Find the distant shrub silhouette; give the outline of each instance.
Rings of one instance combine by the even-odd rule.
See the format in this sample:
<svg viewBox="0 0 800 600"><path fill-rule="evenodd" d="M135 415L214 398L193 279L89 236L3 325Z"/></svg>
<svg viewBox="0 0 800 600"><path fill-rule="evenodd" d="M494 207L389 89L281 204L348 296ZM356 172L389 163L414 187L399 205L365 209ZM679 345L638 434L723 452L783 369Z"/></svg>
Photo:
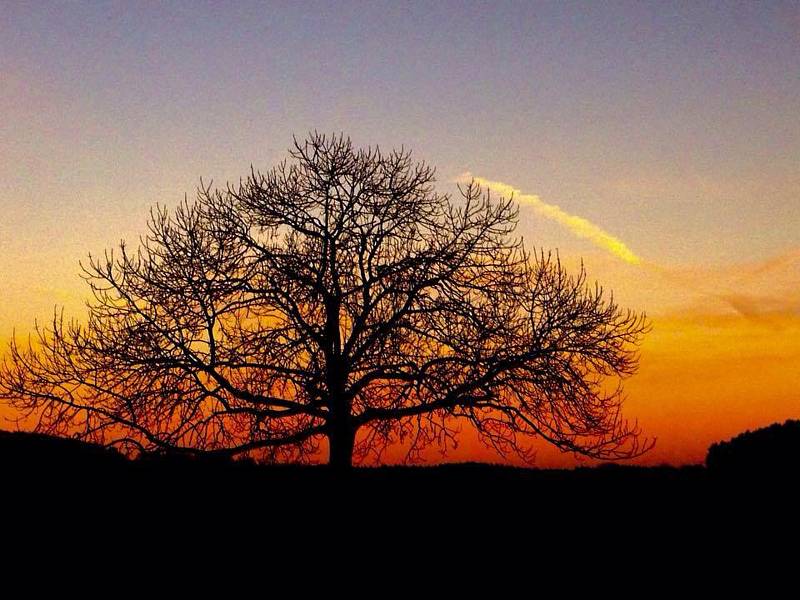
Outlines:
<svg viewBox="0 0 800 600"><path fill-rule="evenodd" d="M762 472L796 472L800 466L800 420L788 420L782 424L776 423L764 428L742 433L728 441L719 442L711 445L706 458L706 465L711 471L728 473L737 472L755 473Z"/></svg>
<svg viewBox="0 0 800 600"><path fill-rule="evenodd" d="M127 463L127 459L116 449L76 439L60 437L37 433L0 431L0 468L3 472L28 470L33 471L42 469L53 470L96 468L118 468Z"/></svg>

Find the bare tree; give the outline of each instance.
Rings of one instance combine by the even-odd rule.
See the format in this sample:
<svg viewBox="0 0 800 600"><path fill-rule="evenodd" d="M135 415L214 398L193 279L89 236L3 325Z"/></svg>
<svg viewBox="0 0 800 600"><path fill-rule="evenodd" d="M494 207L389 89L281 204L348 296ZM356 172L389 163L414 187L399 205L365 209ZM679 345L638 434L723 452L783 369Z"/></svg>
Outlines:
<svg viewBox="0 0 800 600"><path fill-rule="evenodd" d="M82 267L93 294L86 323L66 322L60 314L26 346L13 341L0 374L0 396L38 423L39 430L148 449L235 454L259 450L273 460L302 460L319 455L321 441L327 440L330 464L344 468L402 438L412 454L433 443L448 447L459 421L468 421L497 452L527 455L526 442L536 435L567 451L603 458L629 457L645 450L636 430L620 418L621 387L606 385L636 371L636 345L648 326L643 316L620 308L597 286L588 286L584 270L571 277L553 254L529 253L514 235L518 212L512 198L492 198L475 183L461 187L457 201L434 190L434 169L412 161L409 151L356 150L348 139L313 134L290 149L290 161L221 190L202 183L195 202L184 201L174 212L157 207L150 213L149 232L133 252L125 244Z"/></svg>

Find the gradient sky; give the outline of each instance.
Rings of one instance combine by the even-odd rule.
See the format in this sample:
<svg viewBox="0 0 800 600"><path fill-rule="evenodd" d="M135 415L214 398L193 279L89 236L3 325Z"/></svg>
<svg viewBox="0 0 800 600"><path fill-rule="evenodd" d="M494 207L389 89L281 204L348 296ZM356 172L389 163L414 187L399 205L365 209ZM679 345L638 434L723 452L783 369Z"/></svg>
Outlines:
<svg viewBox="0 0 800 600"><path fill-rule="evenodd" d="M521 230L531 245L558 248L569 262L584 256L590 275L614 290L621 303L649 312L655 328L644 344L641 373L628 382L628 415L659 441L646 462L702 460L708 442L800 413L800 3L720 3L614 2L262 3L3 2L0 27L0 340L28 331L35 318L48 318L56 302L78 312L86 293L78 274L77 261L142 231L150 204L174 205L204 177L222 183L282 159L293 135L312 130L346 132L358 145L405 146L437 168L443 191L465 172L519 189L590 223L623 242L641 261L630 265L537 209L523 204ZM544 450L541 465L570 461ZM479 452L467 441L455 456L470 457Z"/></svg>

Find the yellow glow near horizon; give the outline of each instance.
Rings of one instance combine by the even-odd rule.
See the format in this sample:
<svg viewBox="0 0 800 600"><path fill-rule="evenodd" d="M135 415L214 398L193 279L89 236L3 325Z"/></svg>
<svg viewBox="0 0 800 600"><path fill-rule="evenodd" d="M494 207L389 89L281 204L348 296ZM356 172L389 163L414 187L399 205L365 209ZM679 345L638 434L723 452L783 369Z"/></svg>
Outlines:
<svg viewBox="0 0 800 600"><path fill-rule="evenodd" d="M524 194L521 190L502 182L489 180L466 172L457 178L457 181L462 183L474 180L478 184L506 197L512 197L520 203L534 208L539 214L556 222L565 227L575 235L588 240L629 264L640 264L641 259L631 251L625 243L593 223L584 218L568 213L558 206L544 202L538 195Z"/></svg>

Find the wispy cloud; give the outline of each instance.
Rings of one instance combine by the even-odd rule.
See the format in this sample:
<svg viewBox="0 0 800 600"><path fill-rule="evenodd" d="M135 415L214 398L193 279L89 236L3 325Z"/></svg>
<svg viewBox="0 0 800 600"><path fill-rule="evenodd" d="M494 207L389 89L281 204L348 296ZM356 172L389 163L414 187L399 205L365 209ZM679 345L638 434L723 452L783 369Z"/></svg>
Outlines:
<svg viewBox="0 0 800 600"><path fill-rule="evenodd" d="M489 180L467 172L457 177L456 182L467 183L472 180L496 193L508 197L513 196L520 204L530 206L541 215L558 223L566 228L575 235L589 240L597 246L609 252L618 258L630 264L639 264L642 260L622 241L586 219L566 212L558 206L544 202L536 195L526 194L510 185L502 182Z"/></svg>
<svg viewBox="0 0 800 600"><path fill-rule="evenodd" d="M761 261L714 266L695 265L680 267L647 263L644 270L649 276L650 294L662 307L670 306L672 311L696 314L707 317L720 314L734 314L754 321L775 322L785 318L796 319L800 316L800 291L796 283L800 280L800 248L793 248L781 254ZM639 288L645 287L642 279L636 283Z"/></svg>

